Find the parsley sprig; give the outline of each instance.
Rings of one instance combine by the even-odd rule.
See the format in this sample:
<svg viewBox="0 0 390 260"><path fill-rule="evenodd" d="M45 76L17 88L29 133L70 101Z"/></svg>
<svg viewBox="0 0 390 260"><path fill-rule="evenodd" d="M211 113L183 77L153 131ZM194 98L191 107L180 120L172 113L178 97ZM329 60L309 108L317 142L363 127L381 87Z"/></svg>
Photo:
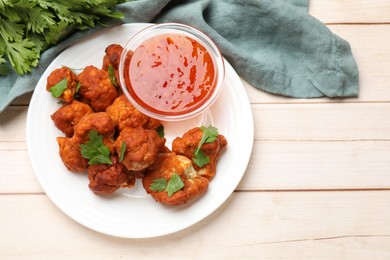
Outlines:
<svg viewBox="0 0 390 260"><path fill-rule="evenodd" d="M76 30L85 30L98 24L103 24L103 18L114 18L119 19L123 18L123 14L114 10L116 4L124 2L124 0L69 0L65 1L33 0L12 0L0 1L0 74L3 75L11 71L11 66L16 73L22 75L31 71L32 68L37 66L42 52L51 46L58 43Z"/></svg>
<svg viewBox="0 0 390 260"><path fill-rule="evenodd" d="M112 164L112 162L109 156L110 156L110 151L108 147L103 144L103 136L98 134L97 130L92 130L89 132L89 136L90 140L86 143L80 145L81 149L81 153L84 158L89 159L89 164Z"/></svg>
<svg viewBox="0 0 390 260"><path fill-rule="evenodd" d="M168 193L168 197L170 197L176 192L180 190L184 187L184 184L179 175L175 173L171 177L168 183L165 178L160 178L156 179L151 183L150 188L151 190L160 192L165 191Z"/></svg>
<svg viewBox="0 0 390 260"><path fill-rule="evenodd" d="M193 159L194 162L197 166L202 167L207 164L211 162L210 161L209 157L205 155L203 151L201 150L201 146L205 143L209 143L213 142L217 139L218 135L218 129L210 125L209 127L202 126L199 128L203 131L202 137L194 153L195 157Z"/></svg>
<svg viewBox="0 0 390 260"><path fill-rule="evenodd" d="M116 80L115 73L113 66L110 64L108 67L109 78L112 84L117 88L120 86L118 85Z"/></svg>
<svg viewBox="0 0 390 260"><path fill-rule="evenodd" d="M53 97L57 98L60 97L67 87L67 78L64 78L56 84L50 88L50 91Z"/></svg>

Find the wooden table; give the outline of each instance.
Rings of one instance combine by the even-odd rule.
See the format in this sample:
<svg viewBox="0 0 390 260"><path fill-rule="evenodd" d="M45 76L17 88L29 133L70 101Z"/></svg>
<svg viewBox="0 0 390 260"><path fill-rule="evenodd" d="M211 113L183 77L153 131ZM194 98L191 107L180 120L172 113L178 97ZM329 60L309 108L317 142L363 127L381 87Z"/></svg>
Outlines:
<svg viewBox="0 0 390 260"><path fill-rule="evenodd" d="M47 197L37 181L29 160L25 137L26 115L31 94L18 98L0 117L0 258L15 256L43 259L75 257L83 258L132 259L165 257L220 258L236 259L244 257L251 258L377 258L382 259L390 257L390 17L390 2L386 0L312 0L309 12L326 24L334 32L350 42L360 70L360 94L358 98L338 99L294 99L275 96L259 91L245 83L253 111L255 126L255 136L253 153L244 177L234 193L217 211L196 225L172 235L150 239L124 239L107 236L90 230L75 222L62 213Z"/></svg>

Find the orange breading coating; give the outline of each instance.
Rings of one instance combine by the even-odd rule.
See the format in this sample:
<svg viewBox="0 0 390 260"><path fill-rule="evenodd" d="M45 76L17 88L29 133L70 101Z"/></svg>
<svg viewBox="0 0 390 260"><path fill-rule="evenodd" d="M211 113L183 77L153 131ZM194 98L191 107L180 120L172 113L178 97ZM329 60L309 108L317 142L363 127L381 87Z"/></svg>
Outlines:
<svg viewBox="0 0 390 260"><path fill-rule="evenodd" d="M146 129L155 129L161 125L160 121L156 119L150 117L142 113L133 106L124 95L117 97L111 106L107 107L106 111L112 118L114 122L116 122L119 131L123 130L124 128L129 127L133 128L142 127Z"/></svg>
<svg viewBox="0 0 390 260"><path fill-rule="evenodd" d="M74 100L68 104L67 103L60 107L56 112L51 115L51 118L58 129L62 131L67 137L72 137L74 132L74 126L77 125L83 116L94 112L92 110L88 105L83 103L76 100Z"/></svg>
<svg viewBox="0 0 390 260"><path fill-rule="evenodd" d="M62 161L68 170L74 172L85 172L87 169L88 164L88 160L82 157L81 152L80 144L74 139L73 138L61 137L57 137L57 141L59 146L59 154Z"/></svg>
<svg viewBox="0 0 390 260"><path fill-rule="evenodd" d="M112 139L114 135L115 131L115 125L110 116L105 112L96 112L98 113L93 113L85 115L74 128L74 138L79 140L79 143L86 143L89 139L89 132L92 130L96 130L98 134L103 135L103 143L105 138Z"/></svg>
<svg viewBox="0 0 390 260"><path fill-rule="evenodd" d="M59 99L63 101L68 103L72 101L74 99L74 95L76 92L77 85L76 76L68 67L63 67L53 70L51 73L48 77L47 80L46 90L49 91L54 86L61 81L66 78L67 82L67 86L66 88L58 98Z"/></svg>
<svg viewBox="0 0 390 260"><path fill-rule="evenodd" d="M119 71L118 69L123 48L121 45L116 44L112 44L108 46L107 46L105 50L105 56L103 57L103 61L102 70L108 71L109 66L111 65L113 69L116 82L120 87L121 85L119 77ZM118 90L121 91L121 88Z"/></svg>
<svg viewBox="0 0 390 260"><path fill-rule="evenodd" d="M128 170L136 171L140 171L144 169L150 165L154 162L159 152L164 148L166 139L159 137L156 131L147 129L139 128L124 128L120 133L115 142L115 148L118 154L122 153L121 152L123 142L126 146L126 149L124 153L124 157L121 163L126 166Z"/></svg>
<svg viewBox="0 0 390 260"><path fill-rule="evenodd" d="M87 66L77 77L78 80L81 86L78 92L81 101L85 103L90 105L92 109L96 112L105 111L108 106L111 105L118 95L116 87L112 84L107 71L101 70L93 66Z"/></svg>
<svg viewBox="0 0 390 260"><path fill-rule="evenodd" d="M88 178L90 182L89 185L90 190L97 194L110 194L122 187L125 188L130 188L134 186L135 182L135 174L132 172L127 170L119 161L118 156L109 156L113 164L100 164L90 165L88 168Z"/></svg>

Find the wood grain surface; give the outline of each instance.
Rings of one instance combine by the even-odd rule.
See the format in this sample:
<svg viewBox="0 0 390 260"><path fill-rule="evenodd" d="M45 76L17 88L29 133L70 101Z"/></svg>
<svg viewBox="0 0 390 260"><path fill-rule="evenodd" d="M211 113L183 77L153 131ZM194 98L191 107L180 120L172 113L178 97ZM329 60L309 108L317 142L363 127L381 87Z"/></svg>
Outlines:
<svg viewBox="0 0 390 260"><path fill-rule="evenodd" d="M31 92L16 99L6 111L0 114L0 258L43 259L167 259L188 257L194 259L262 259L266 258L309 259L325 258L330 259L385 259L390 257L390 43L390 0L311 0L309 13L323 22L335 33L350 43L360 71L360 97L340 99L319 98L313 99L296 99L277 96L260 91L243 81L251 103L255 126L255 136L253 152L244 177L233 194L218 210L196 225L171 235L150 239L124 239L107 236L88 229L70 219L55 206L44 193L35 176L29 159L26 142L26 119Z"/></svg>

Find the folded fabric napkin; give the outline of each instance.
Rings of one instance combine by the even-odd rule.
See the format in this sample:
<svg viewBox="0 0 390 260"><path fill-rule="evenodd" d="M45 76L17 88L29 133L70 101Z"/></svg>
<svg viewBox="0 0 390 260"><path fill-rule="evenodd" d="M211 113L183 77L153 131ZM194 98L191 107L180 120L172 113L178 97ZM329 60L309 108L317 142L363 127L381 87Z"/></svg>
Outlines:
<svg viewBox="0 0 390 260"><path fill-rule="evenodd" d="M348 43L333 33L322 23L307 13L308 0L156 0L138 0L117 5L117 10L123 12L125 16L121 23L148 22L160 23L165 22L176 22L191 25L203 31L211 37L219 47L224 57L229 61L240 76L256 88L272 93L287 96L303 98L322 97L337 97L356 96L358 92L358 69ZM17 96L33 90L43 72L55 57L64 49L75 42L105 28L98 26L88 30L75 33L57 45L42 53L39 65L30 73L23 76L12 73L6 77L0 77L0 113ZM111 21L110 26L118 25L118 21Z"/></svg>

